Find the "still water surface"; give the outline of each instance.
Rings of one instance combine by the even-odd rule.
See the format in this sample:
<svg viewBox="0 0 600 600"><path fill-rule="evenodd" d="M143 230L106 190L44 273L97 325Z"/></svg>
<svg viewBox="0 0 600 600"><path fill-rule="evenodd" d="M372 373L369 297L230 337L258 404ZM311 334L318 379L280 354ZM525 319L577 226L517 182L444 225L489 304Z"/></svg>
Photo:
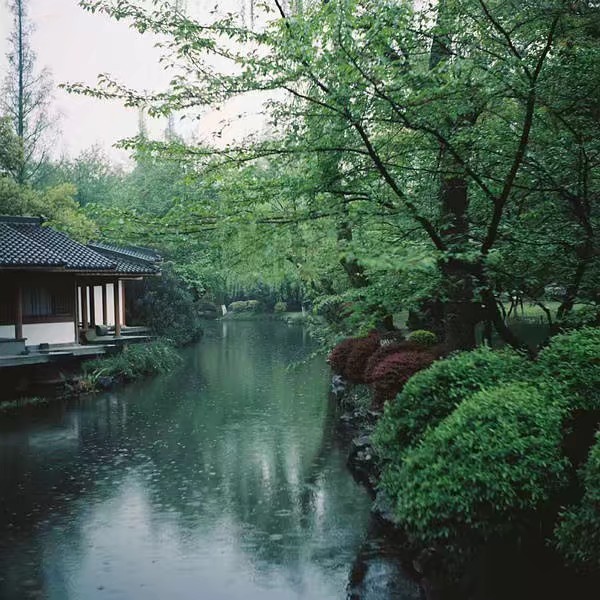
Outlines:
<svg viewBox="0 0 600 600"><path fill-rule="evenodd" d="M30 598L57 600L124 599L129 600L344 599L351 567L368 527L370 500L345 469L346 445L336 442L334 410L327 401L328 373L321 357L290 371L286 365L309 355L313 347L304 330L279 323L230 323L211 324L201 344L185 351L185 365L175 373L146 381L23 420L0 423L0 600L22 600Z"/></svg>

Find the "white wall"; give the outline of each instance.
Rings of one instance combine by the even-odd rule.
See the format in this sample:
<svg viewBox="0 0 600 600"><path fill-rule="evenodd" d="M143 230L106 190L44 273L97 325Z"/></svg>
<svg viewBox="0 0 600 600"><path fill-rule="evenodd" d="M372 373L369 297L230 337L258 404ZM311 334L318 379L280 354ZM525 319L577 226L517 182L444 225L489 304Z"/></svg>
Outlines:
<svg viewBox="0 0 600 600"><path fill-rule="evenodd" d="M102 305L102 286L94 286L94 301L95 311L94 310L95 321L94 319L95 324L103 324ZM107 305L108 303L108 295L107 297Z"/></svg>
<svg viewBox="0 0 600 600"><path fill-rule="evenodd" d="M126 283L122 280L119 281L120 303L120 314L121 318L120 320L121 324L125 325L125 304L124 300L125 296L124 290L125 284Z"/></svg>
<svg viewBox="0 0 600 600"><path fill-rule="evenodd" d="M3 325L1 326L0 327L0 338L16 339L15 338L15 326L13 325Z"/></svg>
<svg viewBox="0 0 600 600"><path fill-rule="evenodd" d="M52 344L63 343L73 343L75 339L74 323L70 321L71 322L55 323L23 324L23 337L26 337L26 346L35 346L41 343L48 343ZM13 338L14 336L14 327L13 329Z"/></svg>
<svg viewBox="0 0 600 600"><path fill-rule="evenodd" d="M113 283L108 283L106 286L107 308L107 325L115 326L114 306L114 295L113 291L114 287ZM94 287L95 311L95 324L103 324L102 305L102 286L98 285ZM119 322L124 323L125 311L124 303L122 301L123 296L122 291L125 284L123 281L119 281L119 300L121 304L120 309L121 318ZM82 308L81 303L80 287L78 287L77 299L78 307L78 314L81 315ZM88 322L90 322L90 312L91 308L88 301Z"/></svg>

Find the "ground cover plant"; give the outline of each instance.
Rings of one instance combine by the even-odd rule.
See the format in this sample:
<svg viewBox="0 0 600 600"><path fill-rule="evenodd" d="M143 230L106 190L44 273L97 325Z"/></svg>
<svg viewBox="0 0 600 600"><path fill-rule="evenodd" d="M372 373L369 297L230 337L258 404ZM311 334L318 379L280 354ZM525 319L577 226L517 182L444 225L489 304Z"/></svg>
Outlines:
<svg viewBox="0 0 600 600"><path fill-rule="evenodd" d="M144 344L134 344L125 346L118 354L89 361L84 364L84 378L91 382L93 388L98 383L101 377L118 381L132 381L145 376L166 373L172 370L181 364L181 357L172 344L166 341L159 340Z"/></svg>

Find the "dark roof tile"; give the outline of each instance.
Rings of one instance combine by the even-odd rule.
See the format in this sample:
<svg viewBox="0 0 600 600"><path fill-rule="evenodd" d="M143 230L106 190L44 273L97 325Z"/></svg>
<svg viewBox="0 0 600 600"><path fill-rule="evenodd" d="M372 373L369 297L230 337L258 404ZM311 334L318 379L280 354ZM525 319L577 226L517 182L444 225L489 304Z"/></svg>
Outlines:
<svg viewBox="0 0 600 600"><path fill-rule="evenodd" d="M10 226L4 223L0 222L0 266L16 267L23 266L36 267L40 266L55 267L60 267L65 265L64 260L56 253L15 230Z"/></svg>
<svg viewBox="0 0 600 600"><path fill-rule="evenodd" d="M115 269L115 262L70 238L65 234L51 228L28 223L10 223L10 227L37 243L49 249L60 257L64 262L67 269L72 270L85 270L108 271Z"/></svg>
<svg viewBox="0 0 600 600"><path fill-rule="evenodd" d="M31 217L0 216L0 267L18 268L37 267L57 267L72 271L115 273L119 275L155 275L160 273L159 263L162 257L152 250L134 247L120 247L112 244L98 243L87 246L79 243L53 228L42 226L43 219Z"/></svg>
<svg viewBox="0 0 600 600"><path fill-rule="evenodd" d="M152 263L160 262L162 258L158 253L151 249L133 246L128 246L124 247L113 244L102 242L94 242L87 245L92 249L102 253L106 252L125 257Z"/></svg>

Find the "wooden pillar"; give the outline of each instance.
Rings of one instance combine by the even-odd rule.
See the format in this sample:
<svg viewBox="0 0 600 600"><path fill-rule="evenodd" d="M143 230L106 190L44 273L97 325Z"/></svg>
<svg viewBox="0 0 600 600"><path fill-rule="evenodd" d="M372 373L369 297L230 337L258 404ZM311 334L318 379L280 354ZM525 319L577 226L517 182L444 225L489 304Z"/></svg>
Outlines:
<svg viewBox="0 0 600 600"><path fill-rule="evenodd" d="M118 279L114 281L113 290L114 307L115 321L115 336L118 337L121 335L121 326L120 307L120 303L121 297L119 287L119 281Z"/></svg>
<svg viewBox="0 0 600 600"><path fill-rule="evenodd" d="M87 285L83 284L81 287L81 310L82 314L81 317L82 327L82 331L87 331L88 327L88 300Z"/></svg>
<svg viewBox="0 0 600 600"><path fill-rule="evenodd" d="M121 300L122 312L121 323L124 327L126 324L125 314L126 312L125 287L125 281L123 280L119 283L121 283Z"/></svg>
<svg viewBox="0 0 600 600"><path fill-rule="evenodd" d="M17 283L15 290L15 339L23 339L23 300L22 287L20 283Z"/></svg>
<svg viewBox="0 0 600 600"><path fill-rule="evenodd" d="M102 322L105 327L108 323L108 321L107 314L108 316L107 299L107 291L106 284L103 283L101 287L102 295Z"/></svg>
<svg viewBox="0 0 600 600"><path fill-rule="evenodd" d="M89 295L90 317L90 326L93 327L96 325L95 310L95 288L92 284L89 288Z"/></svg>
<svg viewBox="0 0 600 600"><path fill-rule="evenodd" d="M76 279L74 282L74 309L75 319L74 323L75 343L78 343L80 338L79 322L80 316L79 306L78 289L78 285Z"/></svg>

